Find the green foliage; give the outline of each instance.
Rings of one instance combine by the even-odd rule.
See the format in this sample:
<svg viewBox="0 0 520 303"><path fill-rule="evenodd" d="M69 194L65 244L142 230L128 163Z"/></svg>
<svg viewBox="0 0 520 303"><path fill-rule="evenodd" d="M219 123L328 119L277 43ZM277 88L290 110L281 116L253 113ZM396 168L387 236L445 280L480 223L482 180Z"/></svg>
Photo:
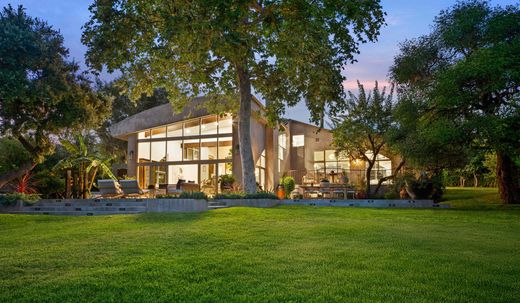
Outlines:
<svg viewBox="0 0 520 303"><path fill-rule="evenodd" d="M286 198L290 196L290 194L295 188L295 181L293 177L289 176L284 176L280 181L284 188Z"/></svg>
<svg viewBox="0 0 520 303"><path fill-rule="evenodd" d="M90 191L96 179L97 174L99 173L114 180L117 179L112 172L110 167L114 157L112 156L106 156L99 152L97 144L88 136L84 136L80 133L74 135L74 138L69 140L65 139L60 141L61 144L67 152L66 157L58 162L53 169L60 171L67 169L75 169L81 177L86 173L88 178L85 183L86 190Z"/></svg>
<svg viewBox="0 0 520 303"><path fill-rule="evenodd" d="M266 191L258 191L260 192L252 193L237 193L223 194L219 194L215 195L214 199L216 200L231 199L278 199L278 198L274 193Z"/></svg>
<svg viewBox="0 0 520 303"><path fill-rule="evenodd" d="M218 181L223 184L228 185L233 185L235 182L235 177L233 175L229 174L223 174L225 175L220 175Z"/></svg>
<svg viewBox="0 0 520 303"><path fill-rule="evenodd" d="M420 142L419 146L411 146L407 151L418 163L438 168L447 167L463 168L470 161L458 161L457 152L469 160L469 148L485 148L496 152L507 165L499 165L503 179L498 179L502 197L505 201L513 202L520 199L519 168L513 165L511 160L519 157L520 135L520 71L520 33L517 29L520 21L520 8L517 4L504 7L491 7L488 1L472 0L459 2L449 9L442 11L436 19L431 33L417 39L406 41L402 44L400 53L396 57L390 72L392 79L398 83L400 91L420 110L410 114L416 117L416 127L403 127L401 142ZM407 152L406 144L402 144L400 151Z"/></svg>
<svg viewBox="0 0 520 303"><path fill-rule="evenodd" d="M385 153L387 157L391 157L391 151L388 147L388 134L393 126L393 85L388 93L385 86L381 91L376 81L374 89L370 92L366 92L363 85L358 82L359 94L357 96L350 92L345 113L332 117L333 125L333 145L338 151L338 156L348 159L362 159L368 164L366 169L365 178L370 175L372 169L376 162L377 158L380 154ZM366 180L365 191L370 195L370 186L368 180Z"/></svg>
<svg viewBox="0 0 520 303"><path fill-rule="evenodd" d="M392 200L396 199L400 199L399 194L392 190L389 191L384 194L384 199Z"/></svg>
<svg viewBox="0 0 520 303"><path fill-rule="evenodd" d="M11 193L0 195L0 205L7 206L14 206L19 201L21 201L27 204L33 204L40 200L40 196L36 194L29 194L14 192L15 193Z"/></svg>
<svg viewBox="0 0 520 303"><path fill-rule="evenodd" d="M6 134L20 140L35 161L41 162L44 156L51 153L54 145L50 138L66 130L83 129L100 123L108 112L110 100L94 91L90 81L83 75L78 73L79 66L74 62L67 61L68 51L64 46L62 35L42 20L29 17L21 6L16 9L9 5L0 12L0 103L0 134Z"/></svg>
<svg viewBox="0 0 520 303"><path fill-rule="evenodd" d="M302 99L306 99L313 121L322 119L323 105L329 104L332 111L340 107L343 77L341 71L344 64L353 60L361 42L375 40L384 21L384 14L378 1L320 1L299 5L290 1L243 3L239 1L189 2L178 1L170 3L155 0L150 2L121 1L117 2L97 1L90 7L91 19L84 27L83 41L88 47L87 60L90 65L100 71L105 65L109 71L117 69L123 71L123 80L136 100L144 92L151 93L153 87L164 87L178 108L182 108L187 99L181 97L202 95L235 99L238 93L237 73L238 67L246 68L255 89L267 101L270 115L281 116L286 105L293 106ZM227 111L221 107L231 102L213 102L218 112Z"/></svg>
<svg viewBox="0 0 520 303"><path fill-rule="evenodd" d="M169 194L165 195L158 195L157 198L160 199L191 199L206 200L208 199L207 195L203 192L183 192L178 195L173 195Z"/></svg>
<svg viewBox="0 0 520 303"><path fill-rule="evenodd" d="M31 156L27 150L25 150L21 143L17 140L5 137L1 137L0 140L0 174L19 169L23 164L31 160Z"/></svg>

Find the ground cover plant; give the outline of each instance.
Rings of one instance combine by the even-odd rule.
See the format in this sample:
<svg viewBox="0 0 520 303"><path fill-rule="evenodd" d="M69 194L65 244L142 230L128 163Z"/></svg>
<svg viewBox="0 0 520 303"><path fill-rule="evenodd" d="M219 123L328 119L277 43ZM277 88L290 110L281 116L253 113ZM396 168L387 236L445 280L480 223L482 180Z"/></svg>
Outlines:
<svg viewBox="0 0 520 303"><path fill-rule="evenodd" d="M519 210L387 209L292 207L281 207L265 209L239 207L201 213L183 214L149 214L85 217L63 217L28 215L0 215L0 302L77 302L81 301L106 302L319 302L516 302L520 299L520 259ZM446 197L464 201L467 192L448 189ZM488 201L477 191L476 196L484 205ZM485 193L498 201L497 192Z"/></svg>

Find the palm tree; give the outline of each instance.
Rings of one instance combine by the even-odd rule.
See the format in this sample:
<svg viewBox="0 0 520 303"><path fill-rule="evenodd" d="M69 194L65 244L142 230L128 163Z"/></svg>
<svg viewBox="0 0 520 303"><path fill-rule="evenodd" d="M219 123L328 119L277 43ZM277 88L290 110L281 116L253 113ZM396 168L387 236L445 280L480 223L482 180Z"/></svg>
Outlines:
<svg viewBox="0 0 520 303"><path fill-rule="evenodd" d="M74 183L81 194L82 198L87 198L87 194L90 193L98 172L101 172L110 178L115 180L116 178L110 168L110 163L114 158L114 156L104 156L99 151L94 148L89 148L89 145L95 147L94 145L86 144L87 139L80 134L75 135L73 140L60 140L61 145L65 148L68 153L68 156L60 161L55 165L54 169L68 169L77 171L77 178L75 178Z"/></svg>

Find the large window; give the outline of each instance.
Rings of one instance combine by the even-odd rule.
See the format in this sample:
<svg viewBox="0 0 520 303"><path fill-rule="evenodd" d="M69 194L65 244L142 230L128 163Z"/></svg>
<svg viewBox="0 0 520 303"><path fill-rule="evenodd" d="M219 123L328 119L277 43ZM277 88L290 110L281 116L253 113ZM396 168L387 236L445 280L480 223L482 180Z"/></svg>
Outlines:
<svg viewBox="0 0 520 303"><path fill-rule="evenodd" d="M264 150L257 161L256 166L255 173L256 181L261 190L266 190L265 185L266 187L265 172L265 167L266 163L265 150Z"/></svg>
<svg viewBox="0 0 520 303"><path fill-rule="evenodd" d="M218 175L231 174L232 150L232 127L233 121L231 115L212 115L193 119L145 130L138 133L138 148L137 152L138 172L138 180L144 189L151 184L175 184L180 180L196 184L207 193L212 195L218 192Z"/></svg>
<svg viewBox="0 0 520 303"><path fill-rule="evenodd" d="M218 158L218 154L217 156L218 150L218 139L216 138L203 138L202 140L201 138L201 143L200 150L201 160L214 160Z"/></svg>
<svg viewBox="0 0 520 303"><path fill-rule="evenodd" d="M186 162L187 161L199 160L199 139L189 139L183 141L183 158Z"/></svg>
<svg viewBox="0 0 520 303"><path fill-rule="evenodd" d="M341 176L346 176L350 167L349 163L348 158L340 154L338 155L335 150L327 150L323 151L314 151L314 161L315 179L327 179L331 182L338 183L342 180Z"/></svg>
<svg viewBox="0 0 520 303"><path fill-rule="evenodd" d="M220 137L218 140L218 159L226 160L231 160L232 158L232 137Z"/></svg>
<svg viewBox="0 0 520 303"><path fill-rule="evenodd" d="M280 174L282 171L282 165L284 158L285 160L285 156L287 145L287 138L286 134L282 132L278 137L278 147L279 145L278 152L278 170Z"/></svg>

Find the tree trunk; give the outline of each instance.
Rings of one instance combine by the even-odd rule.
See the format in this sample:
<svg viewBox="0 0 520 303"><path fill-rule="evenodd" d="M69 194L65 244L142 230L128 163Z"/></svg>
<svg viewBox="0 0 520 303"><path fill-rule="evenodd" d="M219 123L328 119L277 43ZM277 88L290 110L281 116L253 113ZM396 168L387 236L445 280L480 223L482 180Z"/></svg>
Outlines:
<svg viewBox="0 0 520 303"><path fill-rule="evenodd" d="M383 182L388 181L386 180L394 179L404 165L405 163L405 159L401 160L397 167L396 167L392 173L392 175L384 177L379 179L377 186L374 191L374 194L377 194Z"/></svg>
<svg viewBox="0 0 520 303"><path fill-rule="evenodd" d="M520 203L519 171L514 162L510 157L510 156L503 152L497 150L497 180L500 196L503 202L509 204L516 203Z"/></svg>
<svg viewBox="0 0 520 303"><path fill-rule="evenodd" d="M478 185L478 176L477 174L473 174L474 180L474 185L473 183L474 187L478 187L479 183Z"/></svg>
<svg viewBox="0 0 520 303"><path fill-rule="evenodd" d="M14 171L9 171L5 173L0 175L0 188L1 188L11 181L17 178L20 178L34 167L34 165L32 161L28 161L20 166L21 167Z"/></svg>
<svg viewBox="0 0 520 303"><path fill-rule="evenodd" d="M238 115L238 126L239 148L241 160L242 172L242 182L243 190L247 193L255 193L257 188L256 185L254 161L252 151L250 131L251 107L252 96L251 93L251 83L246 64L238 64L236 67L238 76L238 80L240 95L240 103Z"/></svg>
<svg viewBox="0 0 520 303"><path fill-rule="evenodd" d="M371 194L370 189L370 183L371 175L371 171L375 163L375 161L368 161L368 166L366 170L366 177L365 175L366 183L366 194L368 198L369 198Z"/></svg>

